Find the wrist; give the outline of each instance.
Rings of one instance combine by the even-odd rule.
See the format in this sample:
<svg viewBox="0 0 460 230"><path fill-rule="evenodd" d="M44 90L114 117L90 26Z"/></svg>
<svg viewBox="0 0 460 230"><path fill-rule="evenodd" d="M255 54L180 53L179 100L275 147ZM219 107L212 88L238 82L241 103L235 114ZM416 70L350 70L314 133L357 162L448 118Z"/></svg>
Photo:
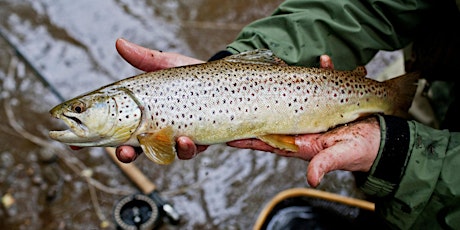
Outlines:
<svg viewBox="0 0 460 230"><path fill-rule="evenodd" d="M408 122L404 119L392 116L380 115L378 117L380 125L381 136L379 152L369 172L365 175L358 175L357 179L360 184L361 189L367 194L381 197L391 194L396 189L400 182L406 166L408 156L410 139L410 134Z"/></svg>

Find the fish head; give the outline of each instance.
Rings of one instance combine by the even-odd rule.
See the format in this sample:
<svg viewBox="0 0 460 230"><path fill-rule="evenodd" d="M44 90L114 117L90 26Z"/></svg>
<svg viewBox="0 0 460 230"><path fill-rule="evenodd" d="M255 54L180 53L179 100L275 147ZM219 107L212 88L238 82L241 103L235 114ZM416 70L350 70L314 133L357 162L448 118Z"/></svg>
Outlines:
<svg viewBox="0 0 460 230"><path fill-rule="evenodd" d="M125 90L118 90L110 92L95 92L80 96L62 103L49 110L52 116L61 120L69 127L69 129L60 131L50 131L49 136L53 139L69 145L82 147L95 146L116 146L124 143L129 140L140 124L142 115L141 108L137 101L129 91Z"/></svg>

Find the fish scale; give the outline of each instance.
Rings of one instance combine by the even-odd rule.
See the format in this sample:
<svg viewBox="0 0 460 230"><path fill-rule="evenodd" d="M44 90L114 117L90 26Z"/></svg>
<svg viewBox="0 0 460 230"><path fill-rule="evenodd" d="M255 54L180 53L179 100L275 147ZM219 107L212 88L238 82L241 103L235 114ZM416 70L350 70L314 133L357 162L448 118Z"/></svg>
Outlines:
<svg viewBox="0 0 460 230"><path fill-rule="evenodd" d="M406 115L415 92L418 76L414 74L398 77L385 82L380 82L367 78L364 67L360 67L352 71L341 71L290 66L283 63L268 50L258 50L235 55L220 60L202 64L179 67L137 75L117 82L68 101L52 109L50 113L66 122L72 129L65 131L50 131L50 137L70 145L85 146L115 146L126 144L141 146L148 157L157 163L166 164L171 162L175 155L175 139L179 136L189 136L195 143L206 145L247 138L260 138L272 146L291 151L296 151L298 147L284 136L297 134L323 132L337 125L353 121L362 116L379 113L401 116ZM103 100L115 98L117 110L111 112L114 122L101 121L95 114L102 114L104 110ZM113 123L125 135L116 137L111 132L103 133L96 129L96 123ZM99 136L101 140L87 139L80 129L96 133L90 136ZM76 105L84 104L84 111L79 113L74 110ZM106 99L95 98L96 95L104 95Z"/></svg>

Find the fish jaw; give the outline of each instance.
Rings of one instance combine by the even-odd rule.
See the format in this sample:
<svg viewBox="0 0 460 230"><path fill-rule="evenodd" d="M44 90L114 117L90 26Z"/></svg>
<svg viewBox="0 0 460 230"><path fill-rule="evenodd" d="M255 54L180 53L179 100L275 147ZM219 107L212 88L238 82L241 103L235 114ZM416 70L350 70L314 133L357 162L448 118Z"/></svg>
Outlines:
<svg viewBox="0 0 460 230"><path fill-rule="evenodd" d="M90 137L87 126L75 116L69 112L67 115L64 113L54 113L54 115L52 111L52 116L63 121L70 129L64 130L50 131L49 134L50 138L63 143L75 146L86 147L86 146L99 145L103 143L98 142L96 138Z"/></svg>

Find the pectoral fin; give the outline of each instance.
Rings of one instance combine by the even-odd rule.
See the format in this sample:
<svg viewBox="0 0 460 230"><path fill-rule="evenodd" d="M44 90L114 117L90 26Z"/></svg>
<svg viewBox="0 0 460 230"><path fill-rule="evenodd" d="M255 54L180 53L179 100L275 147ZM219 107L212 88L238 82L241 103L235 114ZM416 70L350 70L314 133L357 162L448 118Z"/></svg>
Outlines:
<svg viewBox="0 0 460 230"><path fill-rule="evenodd" d="M147 133L138 135L137 137L141 147L148 158L154 162L160 164L169 164L173 162L175 158L176 154L175 146L175 142L172 127L168 127L163 129L162 129L157 132L153 133Z"/></svg>
<svg viewBox="0 0 460 230"><path fill-rule="evenodd" d="M293 152L298 152L299 148L295 143L295 137L293 136L277 134L268 134L270 135L266 135L260 136L257 138L263 141L273 147Z"/></svg>

